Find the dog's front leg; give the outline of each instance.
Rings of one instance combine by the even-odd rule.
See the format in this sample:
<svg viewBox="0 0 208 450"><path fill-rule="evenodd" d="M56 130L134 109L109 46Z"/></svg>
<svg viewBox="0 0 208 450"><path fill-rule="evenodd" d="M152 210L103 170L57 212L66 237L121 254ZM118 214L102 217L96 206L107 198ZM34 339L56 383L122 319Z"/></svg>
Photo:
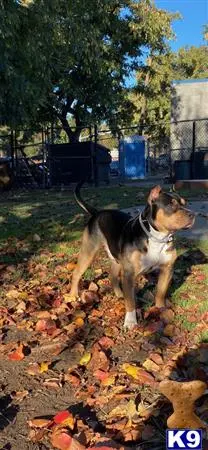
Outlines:
<svg viewBox="0 0 208 450"><path fill-rule="evenodd" d="M135 275L133 267L129 267L127 268L123 268L123 284L123 291L125 302L126 315L125 316L124 327L127 329L132 329L137 323L136 313L135 294L134 284L135 280Z"/></svg>
<svg viewBox="0 0 208 450"><path fill-rule="evenodd" d="M165 299L168 289L170 283L172 278L173 272L173 263L167 263L169 264L162 265L160 266L160 270L157 287L156 288L155 302L155 306L159 308L165 307Z"/></svg>

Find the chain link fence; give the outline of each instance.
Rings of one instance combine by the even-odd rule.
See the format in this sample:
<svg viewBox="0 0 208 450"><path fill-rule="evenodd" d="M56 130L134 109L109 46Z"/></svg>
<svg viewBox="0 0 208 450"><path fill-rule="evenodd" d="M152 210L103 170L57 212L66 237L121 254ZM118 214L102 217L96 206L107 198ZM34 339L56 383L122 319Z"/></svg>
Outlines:
<svg viewBox="0 0 208 450"><path fill-rule="evenodd" d="M172 122L168 124L162 124L167 132L162 138L158 132L162 123L159 123L143 126L141 131L141 126L129 126L118 128L113 130L103 126L87 126L71 130L71 136L61 127L58 128L53 126L33 132L33 130L11 131L4 129L0 135L0 163L9 162L16 178L21 183L38 185L44 187L48 185L50 177L50 165L48 149L51 144L55 145L60 144L92 142L96 159L96 147L99 152L101 147L108 150L111 157L110 172L111 177L119 177L119 161L120 143L129 138L134 139L142 134L145 140L145 148L146 176L157 176L162 179L169 178L173 178L175 165L181 161L190 162L195 158L197 154L208 154L208 119Z"/></svg>

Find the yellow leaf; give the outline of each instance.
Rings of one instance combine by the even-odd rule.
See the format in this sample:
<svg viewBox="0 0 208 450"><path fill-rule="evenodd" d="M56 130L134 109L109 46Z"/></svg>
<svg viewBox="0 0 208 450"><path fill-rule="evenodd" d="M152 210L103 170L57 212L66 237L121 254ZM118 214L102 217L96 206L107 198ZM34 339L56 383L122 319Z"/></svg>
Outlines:
<svg viewBox="0 0 208 450"><path fill-rule="evenodd" d="M76 297L69 294L64 294L64 296L63 297L65 302L70 303L75 302L76 301Z"/></svg>
<svg viewBox="0 0 208 450"><path fill-rule="evenodd" d="M127 363L125 363L122 365L122 369L129 375L136 379L138 378L138 374L140 369L138 367L131 365Z"/></svg>
<svg viewBox="0 0 208 450"><path fill-rule="evenodd" d="M75 319L75 323L78 327L82 327L84 325L84 321L82 317L78 317Z"/></svg>
<svg viewBox="0 0 208 450"><path fill-rule="evenodd" d="M104 386L110 386L114 384L115 382L115 375L111 375L107 378L105 379L100 383Z"/></svg>
<svg viewBox="0 0 208 450"><path fill-rule="evenodd" d="M43 362L40 364L40 367L39 372L42 373L49 371L48 370L49 363Z"/></svg>
<svg viewBox="0 0 208 450"><path fill-rule="evenodd" d="M143 366L145 369L151 372L156 372L160 370L160 368L156 363L149 359L148 359L144 361Z"/></svg>
<svg viewBox="0 0 208 450"><path fill-rule="evenodd" d="M20 292L19 295L19 299L24 300L26 300L28 297L28 293L24 291L22 292Z"/></svg>
<svg viewBox="0 0 208 450"><path fill-rule="evenodd" d="M74 429L74 425L75 421L72 415L71 417L69 417L62 422L61 425L62 426L66 426L70 428L72 430Z"/></svg>
<svg viewBox="0 0 208 450"><path fill-rule="evenodd" d="M91 353L88 352L84 354L80 360L79 364L82 365L87 365L89 362L91 358Z"/></svg>

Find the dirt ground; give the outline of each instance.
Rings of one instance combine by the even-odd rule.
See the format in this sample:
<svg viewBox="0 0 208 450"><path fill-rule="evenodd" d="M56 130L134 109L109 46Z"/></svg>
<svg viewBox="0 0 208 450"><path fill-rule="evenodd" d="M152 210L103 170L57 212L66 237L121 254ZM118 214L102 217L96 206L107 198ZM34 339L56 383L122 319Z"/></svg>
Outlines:
<svg viewBox="0 0 208 450"><path fill-rule="evenodd" d="M69 296L71 275L75 266L80 243L78 232L83 226L78 219L72 229L73 217L56 222L52 212L40 210L37 200L29 220L27 205L21 203L19 210L13 202L12 216L3 211L6 222L2 233L0 273L0 322L1 326L0 341L0 450L46 450L58 448L62 450L76 450L103 445L107 447L161 450L165 448L165 434L168 418L172 412L172 404L160 391L159 383L164 380L183 382L198 379L208 384L208 308L207 291L208 281L207 242L203 246L184 240L177 242L179 256L175 269L173 282L169 292L167 307L163 312L151 309L157 273L140 278L137 283L137 305L142 314L142 319L135 330L128 332L123 331L124 309L123 301L114 298L109 279L109 263L104 252L100 253L90 269L86 273L80 285L80 301L73 301ZM196 413L204 423L208 423L208 396L206 392L196 401ZM45 225L50 219L51 235L45 240ZM208 444L205 438L203 448L207 449ZM63 443L73 436L73 442ZM58 206L60 214L61 205L59 200ZM60 439L57 443L57 433Z"/></svg>

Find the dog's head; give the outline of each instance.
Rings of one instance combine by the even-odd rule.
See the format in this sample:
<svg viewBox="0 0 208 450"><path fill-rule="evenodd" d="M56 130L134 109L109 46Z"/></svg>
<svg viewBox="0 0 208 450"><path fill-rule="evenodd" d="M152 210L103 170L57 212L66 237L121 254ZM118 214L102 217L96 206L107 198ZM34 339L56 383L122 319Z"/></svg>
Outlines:
<svg viewBox="0 0 208 450"><path fill-rule="evenodd" d="M167 232L174 232L183 229L188 229L192 227L194 223L195 219L194 213L187 208L185 199L181 197L181 196L174 192L164 192L160 186L154 186L149 193L147 201L148 201L150 215L152 223L157 230Z"/></svg>

